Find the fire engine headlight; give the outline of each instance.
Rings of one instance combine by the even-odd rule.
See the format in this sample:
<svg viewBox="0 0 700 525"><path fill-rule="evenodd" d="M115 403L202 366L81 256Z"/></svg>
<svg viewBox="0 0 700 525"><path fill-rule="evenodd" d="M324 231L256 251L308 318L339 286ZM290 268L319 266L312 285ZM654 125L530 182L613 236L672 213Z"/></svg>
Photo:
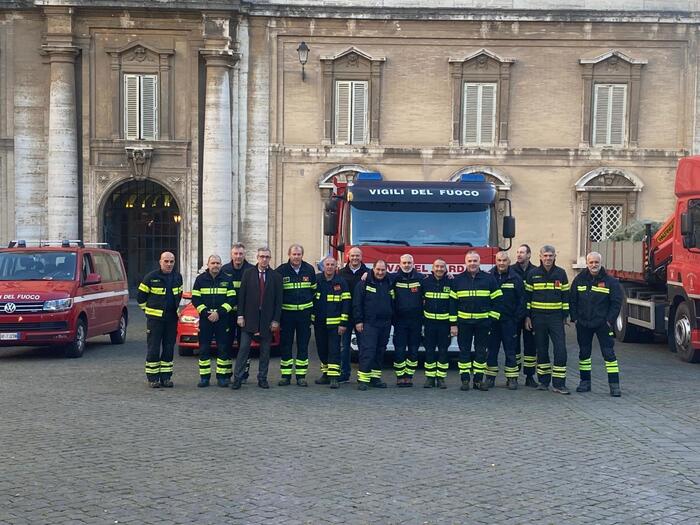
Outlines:
<svg viewBox="0 0 700 525"><path fill-rule="evenodd" d="M188 315L184 315L180 317L180 321L183 323L192 324L197 324L199 321L199 317L192 316Z"/></svg>
<svg viewBox="0 0 700 525"><path fill-rule="evenodd" d="M73 302L72 298L64 298L66 299L61 299L45 301L43 307L43 311L62 311L70 309L72 306Z"/></svg>

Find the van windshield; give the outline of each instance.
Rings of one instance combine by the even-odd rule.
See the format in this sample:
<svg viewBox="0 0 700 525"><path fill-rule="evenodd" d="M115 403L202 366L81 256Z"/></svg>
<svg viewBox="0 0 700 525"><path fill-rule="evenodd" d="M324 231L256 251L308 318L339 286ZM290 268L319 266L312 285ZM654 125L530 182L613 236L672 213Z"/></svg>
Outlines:
<svg viewBox="0 0 700 525"><path fill-rule="evenodd" d="M8 252L0 253L0 281L16 281L47 280L70 281L75 278L76 266L76 252L42 251L23 251L21 252Z"/></svg>

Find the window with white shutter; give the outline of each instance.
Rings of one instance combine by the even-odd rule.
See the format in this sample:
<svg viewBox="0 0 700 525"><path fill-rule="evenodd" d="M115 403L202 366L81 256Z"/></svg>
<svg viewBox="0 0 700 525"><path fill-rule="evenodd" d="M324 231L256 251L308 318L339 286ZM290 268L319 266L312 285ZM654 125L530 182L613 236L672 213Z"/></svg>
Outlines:
<svg viewBox="0 0 700 525"><path fill-rule="evenodd" d="M365 144L369 142L368 123L368 81L336 81L335 100L335 144Z"/></svg>
<svg viewBox="0 0 700 525"><path fill-rule="evenodd" d="M497 83L474 83L468 82L464 84L462 125L463 129L462 141L466 145L493 145L495 141L495 129L497 97Z"/></svg>
<svg viewBox="0 0 700 525"><path fill-rule="evenodd" d="M594 97L592 140L594 146L624 146L625 142L627 94L627 84L595 84Z"/></svg>
<svg viewBox="0 0 700 525"><path fill-rule="evenodd" d="M124 74L124 137L128 140L158 140L158 75L132 74Z"/></svg>

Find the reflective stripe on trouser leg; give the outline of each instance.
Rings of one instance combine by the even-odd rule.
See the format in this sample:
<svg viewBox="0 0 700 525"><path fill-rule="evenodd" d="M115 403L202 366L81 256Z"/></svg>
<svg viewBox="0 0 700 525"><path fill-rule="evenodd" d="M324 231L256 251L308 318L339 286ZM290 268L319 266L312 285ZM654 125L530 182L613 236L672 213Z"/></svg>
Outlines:
<svg viewBox="0 0 700 525"><path fill-rule="evenodd" d="M580 380L585 381L591 381L591 362L592 342L595 330L587 327L582 326L580 323L576 323L576 331L577 343L579 347L579 370Z"/></svg>
<svg viewBox="0 0 700 525"><path fill-rule="evenodd" d="M328 377L333 377L337 378L340 377L340 364L329 364L327 373Z"/></svg>
<svg viewBox="0 0 700 525"><path fill-rule="evenodd" d="M537 355L536 351L535 338L533 332L524 328L524 322L520 327L518 334L518 353L520 353L520 344L522 341L522 361L523 371L526 376L534 375L536 371Z"/></svg>
<svg viewBox="0 0 700 525"><path fill-rule="evenodd" d="M430 377L436 377L436 370L437 366L436 362L426 362L424 363L425 371L425 376L429 378Z"/></svg>
<svg viewBox="0 0 700 525"><path fill-rule="evenodd" d="M612 361L605 361L606 370L608 375L608 383L619 383L619 369L618 360Z"/></svg>
<svg viewBox="0 0 700 525"><path fill-rule="evenodd" d="M172 374L174 366L174 365L173 361L160 361L160 370L161 378L169 378Z"/></svg>
<svg viewBox="0 0 700 525"><path fill-rule="evenodd" d="M296 378L303 378L307 374L309 361L308 359L295 359L294 361L295 373Z"/></svg>
<svg viewBox="0 0 700 525"><path fill-rule="evenodd" d="M431 377L427 375L427 363L436 363L435 373L435 377L442 378L446 378L449 365L448 356L448 349L451 341L449 321L437 321L425 320L424 325L424 345L426 352L425 360L426 362L426 377ZM436 358L436 346L437 348L437 361Z"/></svg>
<svg viewBox="0 0 700 525"><path fill-rule="evenodd" d="M295 359L280 359L280 372L283 377L287 377L292 375L292 370Z"/></svg>
<svg viewBox="0 0 700 525"><path fill-rule="evenodd" d="M198 360L199 372L200 376L203 376L210 377L211 373L211 359L200 359Z"/></svg>
<svg viewBox="0 0 700 525"><path fill-rule="evenodd" d="M447 376L448 371L449 367L449 363L447 362L439 362L438 361L437 366L436 376L440 378L446 378Z"/></svg>
<svg viewBox="0 0 700 525"><path fill-rule="evenodd" d="M217 358L216 363L216 372L217 376L226 376L230 377L232 375L233 363L232 359L225 359Z"/></svg>
<svg viewBox="0 0 700 525"><path fill-rule="evenodd" d="M394 371L397 377L402 377L407 373L406 370L406 360L404 360L400 362L394 361L393 365Z"/></svg>
<svg viewBox="0 0 700 525"><path fill-rule="evenodd" d="M152 362L147 361L145 365L145 371L147 378L149 382L155 382L159 380L160 376L160 361Z"/></svg>

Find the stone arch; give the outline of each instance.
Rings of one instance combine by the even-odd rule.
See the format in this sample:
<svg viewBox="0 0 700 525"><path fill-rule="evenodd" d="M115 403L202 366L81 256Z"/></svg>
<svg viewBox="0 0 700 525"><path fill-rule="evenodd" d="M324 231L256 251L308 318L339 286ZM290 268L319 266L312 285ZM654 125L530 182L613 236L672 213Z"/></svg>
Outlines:
<svg viewBox="0 0 700 525"><path fill-rule="evenodd" d="M347 172L353 172L355 173L372 171L361 165L357 164L345 164L343 165L339 165L323 173L323 175L319 178L318 185L319 189L324 190L332 190L333 186L333 178L337 176L343 176Z"/></svg>
<svg viewBox="0 0 700 525"><path fill-rule="evenodd" d="M506 207L501 199L507 199L512 186L512 179L502 171L496 168L490 166L476 165L471 165L462 168L454 172L448 180L457 182L462 174L476 173L480 173L484 175L487 182L493 183L496 187L498 194L497 212L500 220L506 213Z"/></svg>
<svg viewBox="0 0 700 525"><path fill-rule="evenodd" d="M574 185L576 195L577 249L577 261L573 267L579 268L585 267L585 255L590 248L592 226L596 221L596 216L594 212L603 209L614 209L619 220L619 225L623 226L636 218L638 206L638 197L644 188L644 182L637 176L626 169L611 167L600 167L589 171L579 178Z"/></svg>

